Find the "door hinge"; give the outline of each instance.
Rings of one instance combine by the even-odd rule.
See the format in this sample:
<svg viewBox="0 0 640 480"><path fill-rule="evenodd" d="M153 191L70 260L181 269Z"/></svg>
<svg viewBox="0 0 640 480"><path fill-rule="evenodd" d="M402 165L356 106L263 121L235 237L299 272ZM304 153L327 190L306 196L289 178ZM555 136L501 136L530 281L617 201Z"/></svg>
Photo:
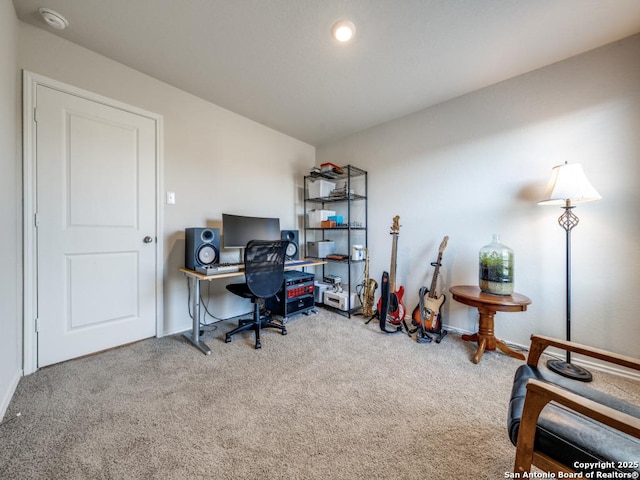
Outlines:
<svg viewBox="0 0 640 480"><path fill-rule="evenodd" d="M38 112L40 111L36 108L34 108L34 113L33 118L35 120L33 121L37 123L39 119L38 116Z"/></svg>
<svg viewBox="0 0 640 480"><path fill-rule="evenodd" d="M39 320L36 316L35 321L35 332L38 333L39 333Z"/></svg>
<svg viewBox="0 0 640 480"><path fill-rule="evenodd" d="M34 215L34 225L35 227L39 227L40 220L39 219L39 213L36 212Z"/></svg>

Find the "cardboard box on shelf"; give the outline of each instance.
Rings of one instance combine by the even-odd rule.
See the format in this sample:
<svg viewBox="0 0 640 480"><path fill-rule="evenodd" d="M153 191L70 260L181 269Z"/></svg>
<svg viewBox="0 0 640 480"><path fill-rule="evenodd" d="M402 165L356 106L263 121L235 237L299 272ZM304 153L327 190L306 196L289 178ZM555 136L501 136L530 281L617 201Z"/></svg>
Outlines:
<svg viewBox="0 0 640 480"><path fill-rule="evenodd" d="M335 242L327 240L321 241L311 241L307 242L307 256L321 258L326 258L326 256L335 252Z"/></svg>
<svg viewBox="0 0 640 480"><path fill-rule="evenodd" d="M321 228L321 222L327 220L331 216L335 216L336 212L331 210L325 210L315 209L311 210L307 213L308 219L308 228Z"/></svg>

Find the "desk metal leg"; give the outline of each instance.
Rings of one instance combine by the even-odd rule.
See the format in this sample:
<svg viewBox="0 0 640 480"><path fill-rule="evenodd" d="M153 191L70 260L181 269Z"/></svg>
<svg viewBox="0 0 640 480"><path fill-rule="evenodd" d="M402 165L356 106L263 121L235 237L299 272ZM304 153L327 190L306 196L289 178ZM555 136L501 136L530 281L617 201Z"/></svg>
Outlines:
<svg viewBox="0 0 640 480"><path fill-rule="evenodd" d="M185 332L183 335L188 341L206 355L211 355L211 350L205 343L200 340L200 280L195 277L189 277L193 284L192 310L193 320L192 330L191 334Z"/></svg>

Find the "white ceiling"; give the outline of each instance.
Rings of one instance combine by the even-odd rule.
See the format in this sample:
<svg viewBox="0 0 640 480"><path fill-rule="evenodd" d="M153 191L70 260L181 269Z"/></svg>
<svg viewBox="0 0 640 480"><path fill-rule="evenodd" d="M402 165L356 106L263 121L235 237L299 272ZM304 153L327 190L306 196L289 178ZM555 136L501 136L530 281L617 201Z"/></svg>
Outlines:
<svg viewBox="0 0 640 480"><path fill-rule="evenodd" d="M640 32L640 0L13 0L18 18L216 104L315 146L327 142L544 66ZM355 23L358 32L350 45L339 45L329 36L334 21L347 18ZM61 32L46 25L36 10L43 5L65 15L70 26Z"/></svg>

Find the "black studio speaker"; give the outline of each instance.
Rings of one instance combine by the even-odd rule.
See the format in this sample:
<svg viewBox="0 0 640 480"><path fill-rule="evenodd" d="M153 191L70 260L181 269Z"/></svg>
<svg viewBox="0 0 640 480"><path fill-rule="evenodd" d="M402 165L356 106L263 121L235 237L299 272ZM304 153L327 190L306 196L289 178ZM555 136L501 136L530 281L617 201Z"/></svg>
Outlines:
<svg viewBox="0 0 640 480"><path fill-rule="evenodd" d="M220 239L220 230L217 228L187 228L185 231L185 268L194 270L198 267L215 264L219 263Z"/></svg>
<svg viewBox="0 0 640 480"><path fill-rule="evenodd" d="M281 240L287 240L290 242L287 248L286 253L286 260L299 260L299 230L281 230Z"/></svg>

